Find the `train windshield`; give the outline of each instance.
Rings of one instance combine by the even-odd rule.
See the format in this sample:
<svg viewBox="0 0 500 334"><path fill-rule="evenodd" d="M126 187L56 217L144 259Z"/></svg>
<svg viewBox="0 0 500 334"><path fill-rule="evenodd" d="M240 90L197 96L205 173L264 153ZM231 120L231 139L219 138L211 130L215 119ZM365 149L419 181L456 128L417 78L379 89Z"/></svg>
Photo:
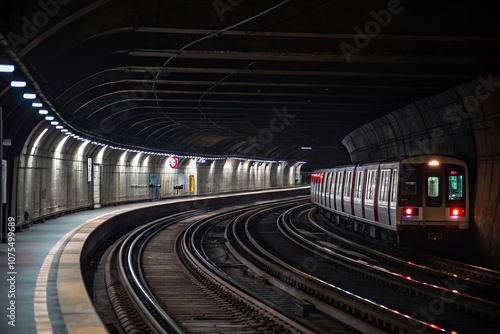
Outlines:
<svg viewBox="0 0 500 334"><path fill-rule="evenodd" d="M417 189L416 182L414 181L403 181L402 184L401 191L401 195L404 196L413 196L417 194Z"/></svg>
<svg viewBox="0 0 500 334"><path fill-rule="evenodd" d="M455 171L451 171L452 175L449 175L449 191L448 195L450 200L461 199L463 196L463 175L458 174L457 172L453 173Z"/></svg>
<svg viewBox="0 0 500 334"><path fill-rule="evenodd" d="M424 188L420 180L422 171L422 167L414 164L401 164L399 174L400 178L399 183L399 193L398 197L400 206L414 206L418 207L422 206L422 191Z"/></svg>

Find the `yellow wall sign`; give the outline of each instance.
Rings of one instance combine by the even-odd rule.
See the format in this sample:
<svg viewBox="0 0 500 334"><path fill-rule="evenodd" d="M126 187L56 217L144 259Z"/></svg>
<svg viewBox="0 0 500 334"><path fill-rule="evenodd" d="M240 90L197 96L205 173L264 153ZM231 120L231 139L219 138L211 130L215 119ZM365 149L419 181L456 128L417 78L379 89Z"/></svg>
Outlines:
<svg viewBox="0 0 500 334"><path fill-rule="evenodd" d="M190 175L189 178L189 192L194 192L195 188L194 177L194 175Z"/></svg>

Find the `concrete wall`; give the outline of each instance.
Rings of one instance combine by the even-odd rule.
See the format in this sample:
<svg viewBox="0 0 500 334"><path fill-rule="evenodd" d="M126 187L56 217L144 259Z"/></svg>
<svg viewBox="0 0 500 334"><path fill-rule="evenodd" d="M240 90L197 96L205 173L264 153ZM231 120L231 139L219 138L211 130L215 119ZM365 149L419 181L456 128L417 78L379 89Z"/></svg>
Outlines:
<svg viewBox="0 0 500 334"><path fill-rule="evenodd" d="M397 157L436 153L454 156L462 159L468 163L471 173L473 220L470 237L472 250L478 249L481 256L488 265L500 270L500 222L498 218L500 213L500 96L499 89L500 85L500 76L491 75L479 76L477 80L458 86L451 90L417 101L386 116L371 122L357 129L344 138L343 143L348 150L354 163Z"/></svg>
<svg viewBox="0 0 500 334"><path fill-rule="evenodd" d="M485 76L479 80L455 88L464 106L465 112L454 114L456 127L463 123L469 123L471 127L476 151L475 157L476 165L476 171L474 209L474 218L478 241L478 247L488 263L500 270L500 145L500 91L500 76Z"/></svg>
<svg viewBox="0 0 500 334"><path fill-rule="evenodd" d="M214 160L195 158L179 158L178 168L169 167L169 156L121 150L66 136L45 122L41 122L31 133L20 155L14 160L14 185L9 203L11 211L19 224L39 221L49 216L106 205L111 205L139 201L146 201L179 196L226 193L230 192L292 186L300 175L300 165L275 162L255 161L235 159L220 159ZM194 191L190 191L189 182L190 176L194 176ZM174 189L174 185L183 185L183 189Z"/></svg>

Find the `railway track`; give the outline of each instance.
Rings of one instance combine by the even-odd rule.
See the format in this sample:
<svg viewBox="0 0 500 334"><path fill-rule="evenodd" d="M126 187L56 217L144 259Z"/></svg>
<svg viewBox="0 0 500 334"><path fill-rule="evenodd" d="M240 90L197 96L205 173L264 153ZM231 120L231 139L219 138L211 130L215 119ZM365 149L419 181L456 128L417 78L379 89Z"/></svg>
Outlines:
<svg viewBox="0 0 500 334"><path fill-rule="evenodd" d="M377 250L372 260L365 252L341 245L314 225L310 208L298 203L306 198L296 198L290 201L268 203L253 207L237 207L208 213L199 211L180 214L147 224L122 240L121 244L111 253L106 272L109 294L124 333L347 333L364 332L419 333L423 332L456 333L470 332L470 324L456 327L452 320L463 314L463 321L485 321L476 328L484 333L495 327L498 315L475 297L447 289L445 311L435 301L441 293L437 284L418 284L417 280L384 268ZM438 309L439 315L423 316L418 312L426 308L431 311ZM320 234L326 236L326 241L319 238ZM417 277L417 267L412 266Z"/></svg>
<svg viewBox="0 0 500 334"><path fill-rule="evenodd" d="M219 210L213 213L200 215L200 211L176 215L150 223L134 231L120 242L109 255L106 282L109 295L123 332L128 333L311 333L314 332L277 311L274 306L262 301L260 296L225 275L208 260L203 249L206 231L214 225L230 219L248 208L242 207L236 210Z"/></svg>
<svg viewBox="0 0 500 334"><path fill-rule="evenodd" d="M363 332L378 329L391 332L447 332L454 333L457 327L462 332L489 332L496 330L497 306L481 301L474 305L474 299L449 289L444 295L439 286L422 284L415 288L417 282L409 277L395 277L379 267L379 272L374 274L372 265L365 266L359 258L364 256L358 253L356 260L351 260L351 265L339 264L339 260L328 259L324 242L321 246L321 252L317 249L303 251L303 245L298 246L295 240L292 247L290 240L279 240L280 233L273 230L274 220L258 218L264 221L268 220L267 227L257 227L264 224L250 223L251 218L239 227L233 227L234 238L245 238L246 233L250 235L246 240L240 240L242 257L249 253L259 254L252 257L247 255L247 261L261 269L263 275L268 275L276 285L280 285L328 312L345 321L363 321L372 328L358 327ZM434 290L434 296L427 290ZM332 266L329 262L338 263ZM451 308L444 304L452 304ZM436 302L436 296L441 297ZM361 264L367 268L359 267Z"/></svg>
<svg viewBox="0 0 500 334"><path fill-rule="evenodd" d="M362 297L333 284L327 279L317 277L317 273L310 273L299 265L311 256L294 248L292 243L279 237L279 231L271 232L268 227L275 224L276 217L272 218L272 214L262 219L263 211L246 218L234 221L228 227L226 235L228 247L244 264L267 279L272 284L326 314L341 321L364 333L403 332L417 332L416 328L424 328L428 332L447 332L437 326L408 316ZM260 230L254 226L263 226L255 221L268 220L268 226ZM334 276L331 271L327 275ZM279 258L273 254L280 254Z"/></svg>
<svg viewBox="0 0 500 334"><path fill-rule="evenodd" d="M183 333L183 331L171 317L164 311L156 297L150 289L142 269L144 248L155 234L172 226L177 226L179 221L198 215L199 211L194 211L170 216L144 225L136 229L120 240L109 254L106 266L106 286L111 303L122 329L126 333Z"/></svg>
<svg viewBox="0 0 500 334"><path fill-rule="evenodd" d="M318 233L311 229L310 221L305 219L299 220L300 216L306 217L309 210L299 208L299 210L290 210L282 216L278 223L279 229L287 238L306 251L317 261L350 274L392 289L399 292L390 294L395 296L401 292L408 294L408 298L417 297L426 302L413 301L418 312L410 313L418 318L437 323L442 323L446 324L445 328L459 328L463 331L474 332L484 326L485 332L494 330L500 320L500 307L495 301L496 297L490 295L486 298L479 298L468 294L467 282L452 276L426 268L418 267L409 262L398 261L398 266L389 266L377 260L383 255L376 251L364 248L361 254L350 241L348 249L331 236ZM376 296L377 300L384 303L401 312L405 312L405 308L391 303L381 296ZM446 320L444 313L448 313L448 319L460 319L460 325ZM411 277L408 273L408 267L416 275ZM486 285L482 284L483 290Z"/></svg>
<svg viewBox="0 0 500 334"><path fill-rule="evenodd" d="M387 265L394 267L405 268L410 276L415 273L424 272L430 275L434 275L439 281L450 280L457 281L457 285L466 286L467 292L469 294L492 301L496 303L500 303L500 272L485 268L438 257L431 255L402 248L396 248L387 246L345 231L331 223L328 223L322 216L318 215L313 210L308 213L308 223L326 235L329 241L347 250L358 252Z"/></svg>

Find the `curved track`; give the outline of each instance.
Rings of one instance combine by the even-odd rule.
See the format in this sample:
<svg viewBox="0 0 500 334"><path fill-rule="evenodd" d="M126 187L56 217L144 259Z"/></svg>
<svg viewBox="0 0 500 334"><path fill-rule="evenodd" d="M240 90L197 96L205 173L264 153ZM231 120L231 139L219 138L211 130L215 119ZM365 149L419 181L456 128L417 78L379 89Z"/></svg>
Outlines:
<svg viewBox="0 0 500 334"><path fill-rule="evenodd" d="M364 238L356 234L349 233L333 224L328 222L324 217L315 213L315 210L311 210L308 214L308 224L312 225L315 229L324 233L329 240L345 249L357 252L368 256L381 262L394 267L405 267L411 277L412 273L423 272L436 276L441 282L446 279L450 279L457 282L461 285L467 285L467 293L499 303L500 303L500 272L489 269L434 256L403 248L394 248L378 242Z"/></svg>
<svg viewBox="0 0 500 334"><path fill-rule="evenodd" d="M453 289L448 289L424 282L420 283L406 276L396 275L381 267L375 268L367 262L367 256L347 250L341 255L331 253L327 247L337 248L334 244L323 241L314 246L302 240L284 240L274 226L276 219L260 217L253 222L249 219L238 227L233 227L234 241L230 240L232 245L238 242L241 246L241 256L253 265L274 280L274 284L281 286L327 312L348 323L355 322L358 329L364 332L378 330L397 332L454 332L458 328L462 332L490 332L496 330L496 325L498 305L459 293ZM312 232L301 231L312 239L319 238ZM277 221L288 221L290 212Z"/></svg>
<svg viewBox="0 0 500 334"><path fill-rule="evenodd" d="M117 260L116 271L108 270L110 297L124 332L185 333L325 333L368 332L416 333L427 332L446 333L489 332L496 329L500 312L494 296L495 285L473 281L474 288L462 287L464 279L382 253L349 241L344 238L334 239L334 233L313 219L314 214L304 196L293 199L222 209L209 213L197 211L183 213L150 223L136 230L121 242L120 248L113 253Z"/></svg>
<svg viewBox="0 0 500 334"><path fill-rule="evenodd" d="M220 272L207 258L203 250L206 232L214 225L229 219L247 208L240 208L236 210L219 210L213 213L201 215L197 212L184 213L150 223L136 230L124 239L113 254L116 254L115 271L108 270L107 284L111 300L124 332L129 333L193 333L197 332L212 333L313 333L304 326L295 322L260 300L259 296Z"/></svg>

